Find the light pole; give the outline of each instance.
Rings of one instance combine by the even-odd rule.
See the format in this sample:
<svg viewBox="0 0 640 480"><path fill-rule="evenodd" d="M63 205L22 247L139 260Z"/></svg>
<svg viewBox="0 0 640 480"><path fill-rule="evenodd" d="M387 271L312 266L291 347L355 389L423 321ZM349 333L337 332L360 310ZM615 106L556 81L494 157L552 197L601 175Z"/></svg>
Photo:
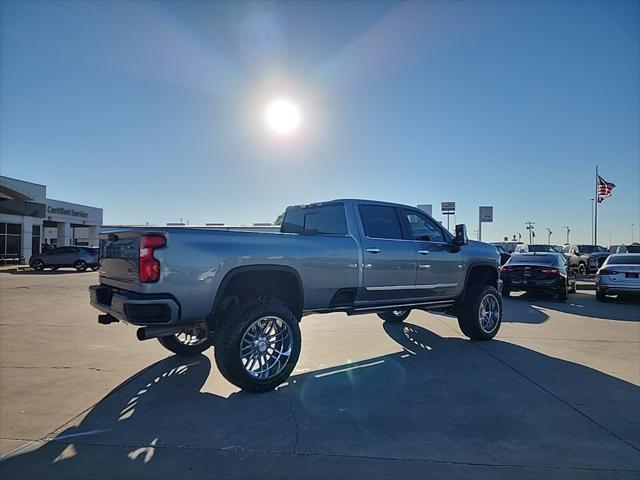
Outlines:
<svg viewBox="0 0 640 480"><path fill-rule="evenodd" d="M551 243L550 239L551 239L552 232L548 226L546 229L548 233L548 245L552 244Z"/></svg>
<svg viewBox="0 0 640 480"><path fill-rule="evenodd" d="M535 222L532 222L528 221L530 222L525 222L526 228L529 232L529 245L533 244L532 243L532 238L535 237L534 228Z"/></svg>
<svg viewBox="0 0 640 480"><path fill-rule="evenodd" d="M567 234L566 242L567 246L569 243L569 238L570 230L569 226L565 226L566 230L566 236Z"/></svg>
<svg viewBox="0 0 640 480"><path fill-rule="evenodd" d="M592 245L594 242L594 213L593 215L594 209L594 198L592 198L590 199L591 203L591 210L590 214L591 218L591 229Z"/></svg>
<svg viewBox="0 0 640 480"><path fill-rule="evenodd" d="M634 229L635 225L633 223L631 224L632 228L632 234L631 238L632 240L631 242L633 245L634 241Z"/></svg>

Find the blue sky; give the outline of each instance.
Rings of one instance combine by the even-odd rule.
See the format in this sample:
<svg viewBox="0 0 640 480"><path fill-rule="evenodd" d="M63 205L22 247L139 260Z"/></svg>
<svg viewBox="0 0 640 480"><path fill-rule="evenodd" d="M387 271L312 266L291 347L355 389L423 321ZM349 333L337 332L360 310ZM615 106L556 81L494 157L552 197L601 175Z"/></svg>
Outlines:
<svg viewBox="0 0 640 480"><path fill-rule="evenodd" d="M495 205L494 223L482 226L485 241L525 231L524 221L535 221L539 240L546 240L545 227L551 227L553 244L565 241L564 226L569 224L573 241L590 242L590 203L594 190L594 166L598 163L602 176L618 186L599 210L599 243L630 242L633 222L637 241L640 237L640 14L639 2L453 2L449 3L321 2L36 2L0 2L0 169L2 174L48 185L49 197L103 207L106 223L162 223L170 221L246 223L273 220L287 205L344 197L372 198L414 204L457 201L456 221L467 223L471 237L477 226L477 205ZM289 139L277 138L264 127L262 113L269 99L283 95L297 102L304 116L302 129Z"/></svg>

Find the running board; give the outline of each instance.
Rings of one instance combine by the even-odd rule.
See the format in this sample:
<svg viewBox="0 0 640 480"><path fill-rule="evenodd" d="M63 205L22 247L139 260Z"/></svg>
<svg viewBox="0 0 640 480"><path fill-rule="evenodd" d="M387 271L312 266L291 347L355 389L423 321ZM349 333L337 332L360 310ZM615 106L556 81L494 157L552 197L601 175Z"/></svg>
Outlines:
<svg viewBox="0 0 640 480"><path fill-rule="evenodd" d="M364 314L372 312L377 312L400 309L401 308L417 308L427 310L433 309L437 310L449 308L455 304L455 300L440 300L442 301L423 302L388 305L367 306L359 307L354 307L346 311L347 315L351 315Z"/></svg>

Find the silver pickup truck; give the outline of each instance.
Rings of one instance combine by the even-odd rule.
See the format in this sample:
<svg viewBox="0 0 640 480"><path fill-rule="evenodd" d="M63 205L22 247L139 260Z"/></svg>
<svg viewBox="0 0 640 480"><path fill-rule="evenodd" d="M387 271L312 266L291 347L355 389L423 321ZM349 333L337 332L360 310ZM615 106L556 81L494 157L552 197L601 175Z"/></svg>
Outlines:
<svg viewBox="0 0 640 480"><path fill-rule="evenodd" d="M474 340L490 340L499 330L502 317L498 253L493 245L467 240L465 225L457 225L455 237L424 212L409 206L373 201L348 199L288 207L279 232L224 231L209 228L135 227L101 233L99 283L90 287L90 303L103 313L97 318L102 325L120 321L138 326L137 335L140 340L155 338L165 347L178 355L196 355L213 345L216 363L223 376L240 388L255 392L271 390L286 380L295 367L301 348L300 320L307 314L342 311L349 315L375 312L385 322L403 322L412 309L439 310L456 315L463 334Z"/></svg>

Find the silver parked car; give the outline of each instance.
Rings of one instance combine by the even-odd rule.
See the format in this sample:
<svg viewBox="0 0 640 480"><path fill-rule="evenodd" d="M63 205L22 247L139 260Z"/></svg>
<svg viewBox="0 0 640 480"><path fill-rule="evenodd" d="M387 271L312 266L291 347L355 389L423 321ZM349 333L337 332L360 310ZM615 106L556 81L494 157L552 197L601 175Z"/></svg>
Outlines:
<svg viewBox="0 0 640 480"><path fill-rule="evenodd" d="M596 275L596 296L599 301L606 301L607 295L640 294L640 254L630 253L625 254L613 254L608 257Z"/></svg>
<svg viewBox="0 0 640 480"><path fill-rule="evenodd" d="M64 246L52 250L48 252L33 256L29 259L29 264L34 270L39 271L48 268L55 270L62 267L72 267L79 271L85 271L88 267L96 271L98 267L98 248L82 246Z"/></svg>

